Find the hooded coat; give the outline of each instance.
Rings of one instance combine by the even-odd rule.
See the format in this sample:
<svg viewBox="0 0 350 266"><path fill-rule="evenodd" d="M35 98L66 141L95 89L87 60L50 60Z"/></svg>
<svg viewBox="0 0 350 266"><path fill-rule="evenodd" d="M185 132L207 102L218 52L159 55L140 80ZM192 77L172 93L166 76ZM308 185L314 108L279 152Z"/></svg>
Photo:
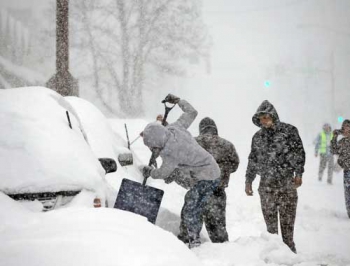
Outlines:
<svg viewBox="0 0 350 266"><path fill-rule="evenodd" d="M214 157L220 168L221 172L221 182L220 186L224 188L228 186L230 174L236 171L239 165L239 158L234 146L232 143L218 136L218 129L213 119L207 117L202 119L199 125L199 136L195 138L199 144Z"/></svg>
<svg viewBox="0 0 350 266"><path fill-rule="evenodd" d="M268 188L281 188L286 189L294 187L294 176L302 177L304 171L305 159L305 153L302 142L296 127L286 123L280 122L277 112L272 104L266 100L260 106L252 118L253 123L261 129L255 133L252 139L251 150L248 160L248 165L246 173L246 183L252 183L257 174L261 176L259 189ZM260 123L259 116L263 114L269 114L272 118L274 126L270 128L264 128Z"/></svg>
<svg viewBox="0 0 350 266"><path fill-rule="evenodd" d="M158 169L153 169L151 172L151 177L155 179L166 179L170 177L175 170L179 170L184 178L190 179L189 183L197 182L199 180L214 180L220 177L220 169L212 155L211 155L201 147L187 130L197 116L197 111L186 101L181 99L178 104L179 106L184 112L177 121L165 127L155 122L148 124L143 132L143 138L144 144L150 148L160 148L161 150L159 155L162 159L162 166Z"/></svg>
<svg viewBox="0 0 350 266"><path fill-rule="evenodd" d="M338 161L339 166L345 170L350 170L350 139L349 137L345 137L338 141L336 137L331 140L331 153L339 155L338 159L337 163ZM345 125L350 126L350 120L345 120L342 124L342 129L343 129Z"/></svg>

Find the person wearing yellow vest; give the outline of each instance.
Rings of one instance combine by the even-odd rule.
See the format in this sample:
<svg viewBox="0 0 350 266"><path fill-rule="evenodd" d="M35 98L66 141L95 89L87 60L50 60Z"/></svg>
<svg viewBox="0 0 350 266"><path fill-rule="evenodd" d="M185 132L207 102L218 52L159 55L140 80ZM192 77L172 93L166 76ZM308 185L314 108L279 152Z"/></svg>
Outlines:
<svg viewBox="0 0 350 266"><path fill-rule="evenodd" d="M320 157L320 160L318 176L318 180L322 182L322 179L323 173L327 166L328 164L328 175L327 182L328 184L332 184L333 173L334 165L334 160L333 155L330 150L331 141L333 137L332 129L331 128L330 124L327 123L323 125L322 131L318 136L316 140L315 151L315 157L317 157L319 153Z"/></svg>

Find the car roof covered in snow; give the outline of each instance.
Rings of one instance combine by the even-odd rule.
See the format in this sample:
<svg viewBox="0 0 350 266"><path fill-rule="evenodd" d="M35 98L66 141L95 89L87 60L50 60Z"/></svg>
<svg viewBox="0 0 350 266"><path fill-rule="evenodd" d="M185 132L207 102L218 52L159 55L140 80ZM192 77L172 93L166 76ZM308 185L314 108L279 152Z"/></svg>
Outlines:
<svg viewBox="0 0 350 266"><path fill-rule="evenodd" d="M61 96L52 90L41 87L24 87L14 89L0 90L0 126L2 133L0 137L0 190L7 194L64 191L85 189L90 190L98 190L103 188L104 171L96 156L92 151L86 140L86 135L72 106ZM68 111L72 127L71 129L68 122L66 111Z"/></svg>

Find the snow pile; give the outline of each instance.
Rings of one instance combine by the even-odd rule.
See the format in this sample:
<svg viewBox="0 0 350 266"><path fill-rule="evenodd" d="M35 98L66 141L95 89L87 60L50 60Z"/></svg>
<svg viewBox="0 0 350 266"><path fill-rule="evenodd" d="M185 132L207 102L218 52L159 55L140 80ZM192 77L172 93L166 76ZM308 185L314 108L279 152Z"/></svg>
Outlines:
<svg viewBox="0 0 350 266"><path fill-rule="evenodd" d="M137 265L168 266L189 265L194 266L201 265L199 260L188 248L178 241L175 236L147 222L145 218L114 209L102 208L97 209L89 208L66 208L50 212L33 214L23 208L19 208L17 204L0 192L0 217L2 221L19 219L18 223L7 223L5 228L1 222L0 233L1 242L0 251L0 265L12 266L19 265L35 266L58 265L77 265L92 266L101 265L106 266L110 265L127 266Z"/></svg>
<svg viewBox="0 0 350 266"><path fill-rule="evenodd" d="M62 97L53 91L45 88L37 87L27 87L7 90L0 90L0 126L1 130L0 139L0 190L7 193L52 192L58 191L87 189L96 190L101 187L104 170L86 142L81 132L78 121L72 114L70 117L73 129L69 127L66 115L66 109L61 106L60 102L65 101Z"/></svg>

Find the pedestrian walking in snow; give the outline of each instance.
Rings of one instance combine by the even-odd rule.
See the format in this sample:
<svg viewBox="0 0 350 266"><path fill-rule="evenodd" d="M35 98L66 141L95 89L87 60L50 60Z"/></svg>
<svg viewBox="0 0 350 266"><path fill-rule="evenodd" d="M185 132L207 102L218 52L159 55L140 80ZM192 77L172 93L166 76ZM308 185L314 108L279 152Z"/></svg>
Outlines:
<svg viewBox="0 0 350 266"><path fill-rule="evenodd" d="M304 171L305 159L305 154L301 138L296 127L286 123L280 122L278 115L273 105L266 100L259 107L252 119L253 123L261 129L255 133L252 139L251 150L248 160L245 191L248 196L253 196L252 183L257 175L261 176L258 190L260 197L262 211L268 232L274 234L278 234L278 214L279 216L280 224L283 242L296 254L296 248L293 238L298 196L296 188L302 186L302 175Z"/></svg>
<svg viewBox="0 0 350 266"><path fill-rule="evenodd" d="M344 172L344 188L345 202L348 215L350 219L350 120L345 120L342 124L341 130L333 130L333 138L331 142L331 153L339 155L337 162ZM339 135L343 135L343 138L337 141Z"/></svg>
<svg viewBox="0 0 350 266"><path fill-rule="evenodd" d="M201 218L204 208L213 192L218 187L220 180L220 169L214 158L197 143L188 130L187 130L197 116L197 112L188 102L169 93L165 100L170 103L177 104L184 112L176 122L172 123L165 127L156 122L151 123L146 126L143 132L143 136L144 144L149 147L154 155L162 157L162 165L158 170L148 166L142 168L143 174L146 178L150 176L155 179L164 179L167 184L174 181L180 172L184 182L191 189L186 193L183 207L181 213L181 217L187 229L191 248L200 245L199 235L202 227Z"/></svg>
<svg viewBox="0 0 350 266"><path fill-rule="evenodd" d="M327 166L328 166L328 171L327 182L328 184L332 184L333 173L334 167L334 160L333 155L330 150L331 142L333 135L332 130L330 124L327 123L323 125L321 133L319 133L316 139L315 148L315 157L320 156L319 170L318 175L318 180L322 182L322 179L323 173Z"/></svg>

